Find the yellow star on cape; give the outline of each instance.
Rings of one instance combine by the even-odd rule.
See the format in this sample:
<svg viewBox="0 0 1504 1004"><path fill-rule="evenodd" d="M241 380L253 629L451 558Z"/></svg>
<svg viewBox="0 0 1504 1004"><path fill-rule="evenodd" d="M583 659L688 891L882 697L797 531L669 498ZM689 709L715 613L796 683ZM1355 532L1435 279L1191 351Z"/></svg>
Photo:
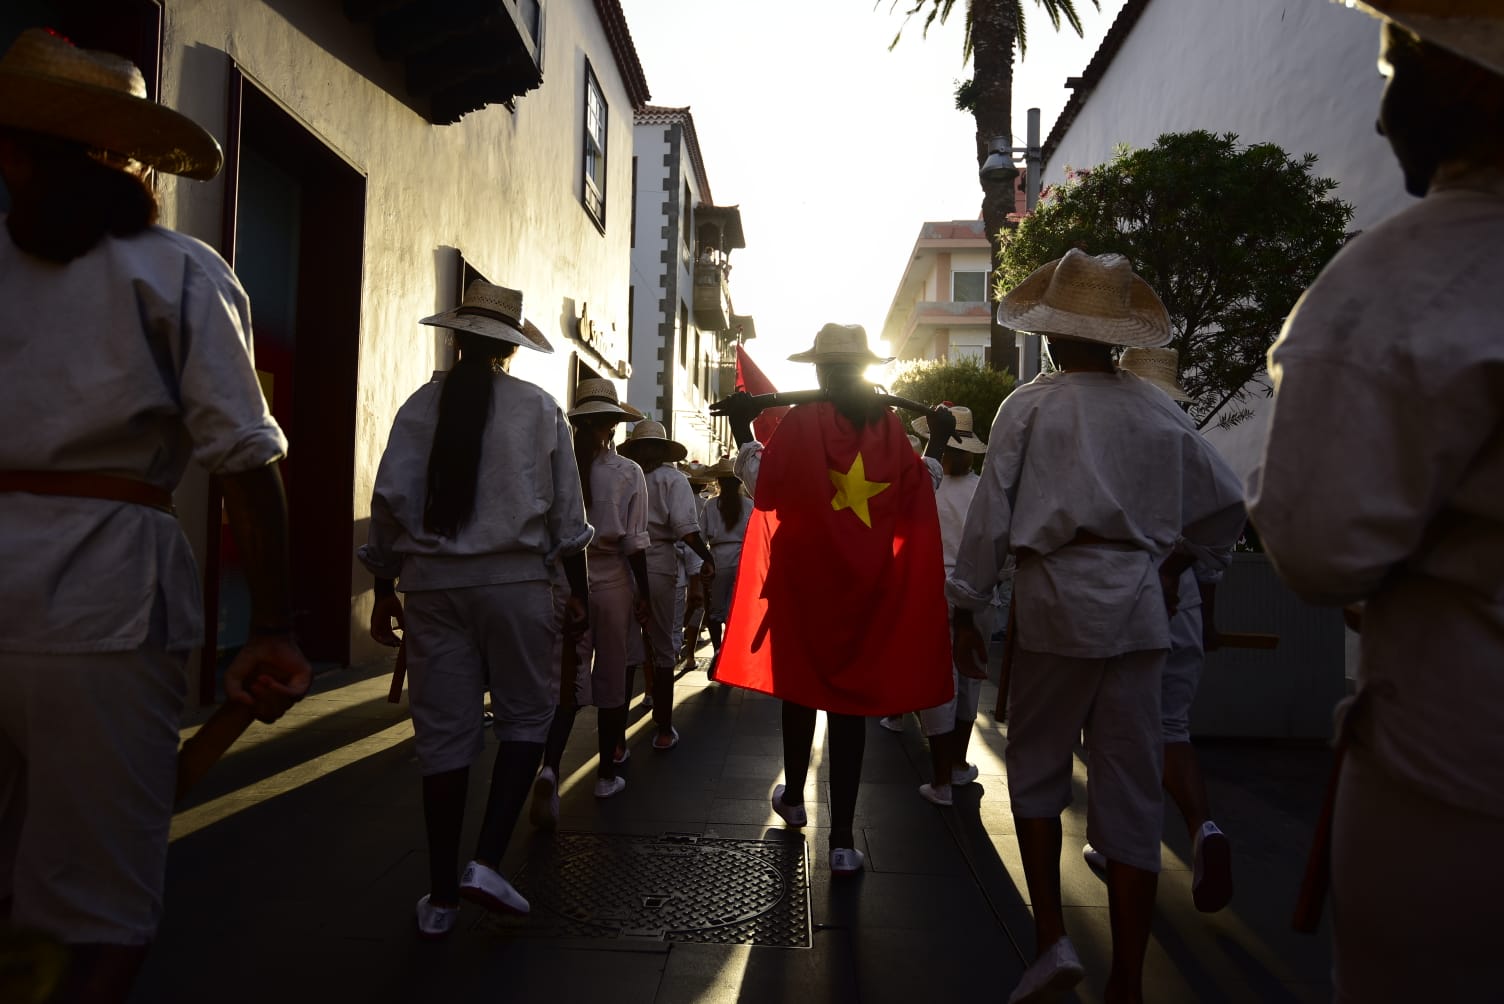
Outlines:
<svg viewBox="0 0 1504 1004"><path fill-rule="evenodd" d="M858 452L850 469L844 474L834 470L827 471L836 491L831 503L833 511L850 508L861 521L870 528L872 524L867 501L888 488L891 483L868 481L865 476L863 457Z"/></svg>

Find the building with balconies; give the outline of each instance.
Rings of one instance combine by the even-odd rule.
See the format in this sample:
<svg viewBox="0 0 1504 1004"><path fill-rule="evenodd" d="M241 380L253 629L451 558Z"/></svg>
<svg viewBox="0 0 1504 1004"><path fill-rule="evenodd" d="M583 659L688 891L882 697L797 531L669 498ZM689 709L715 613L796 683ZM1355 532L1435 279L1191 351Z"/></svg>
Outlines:
<svg viewBox="0 0 1504 1004"><path fill-rule="evenodd" d="M927 222L923 224L902 274L883 325L882 336L895 356L901 359L973 360L990 365L991 337L987 294L989 246L982 220Z"/></svg>
<svg viewBox="0 0 1504 1004"><path fill-rule="evenodd" d="M711 462L731 448L731 437L725 420L709 416L708 404L733 390L733 378L725 376L735 343L753 336L751 317L735 314L730 293L731 252L745 246L739 207L714 204L690 109L646 106L635 114L634 215L632 258L629 401L665 425L671 437L686 445L691 458Z"/></svg>

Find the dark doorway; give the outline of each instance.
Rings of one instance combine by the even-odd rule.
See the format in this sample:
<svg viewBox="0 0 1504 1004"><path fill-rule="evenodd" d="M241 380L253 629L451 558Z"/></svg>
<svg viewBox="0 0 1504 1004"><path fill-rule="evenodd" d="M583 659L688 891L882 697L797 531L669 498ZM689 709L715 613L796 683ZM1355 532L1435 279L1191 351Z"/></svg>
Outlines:
<svg viewBox="0 0 1504 1004"><path fill-rule="evenodd" d="M283 466L291 523L293 608L299 641L311 661L344 665L349 660L355 423L365 195L365 178L251 81L232 71L228 222L229 257L250 297L257 368L272 411L290 440L289 455ZM244 643L249 622L243 575L226 526L219 539L217 655L222 659Z"/></svg>

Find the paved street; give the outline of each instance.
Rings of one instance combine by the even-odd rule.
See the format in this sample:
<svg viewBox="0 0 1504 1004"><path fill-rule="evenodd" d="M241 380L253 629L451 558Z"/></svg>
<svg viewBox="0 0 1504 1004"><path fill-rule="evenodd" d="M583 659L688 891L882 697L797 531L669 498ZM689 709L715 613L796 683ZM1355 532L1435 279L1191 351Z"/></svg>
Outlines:
<svg viewBox="0 0 1504 1004"><path fill-rule="evenodd" d="M413 902L426 891L426 862L418 777L405 705L386 704L387 665L324 673L311 696L276 727L256 726L214 771L175 820L165 922L133 1000L138 1002L608 1000L613 1002L1003 1000L1020 973L1033 940L1002 768L1005 738L990 722L991 686L971 752L983 775L943 811L917 796L929 760L915 720L898 736L871 722L857 819L858 843L868 856L864 875L832 881L828 866L825 772L818 749L809 803L810 948L543 936L545 918L500 923L467 904L455 934L444 944L423 944L413 936ZM1327 762L1322 749L1220 743L1201 748L1218 820L1233 840L1238 892L1230 908L1214 916L1197 914L1189 902L1189 844L1174 810L1168 811L1164 863L1146 987L1152 1001L1317 1001L1329 998L1327 934L1296 936L1287 924ZM582 713L565 764L561 830L606 834L687 834L757 840L795 840L771 811L766 795L782 774L778 705L771 699L707 683L693 671L679 679L676 721L684 740L673 753L653 754L646 714L634 706L626 792L603 803L592 797L594 714ZM1089 973L1078 1000L1097 1001L1109 967L1106 885L1081 861L1085 802L1079 787L1077 805L1066 818L1062 870L1068 923ZM523 818L504 862L508 875L543 856L549 839ZM474 772L464 851L472 847L489 772L489 754Z"/></svg>

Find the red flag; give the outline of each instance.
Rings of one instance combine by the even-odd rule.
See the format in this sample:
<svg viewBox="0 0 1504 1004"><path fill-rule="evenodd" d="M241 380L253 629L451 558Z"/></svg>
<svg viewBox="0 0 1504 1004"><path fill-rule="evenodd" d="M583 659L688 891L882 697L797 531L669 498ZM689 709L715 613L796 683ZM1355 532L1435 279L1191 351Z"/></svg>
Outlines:
<svg viewBox="0 0 1504 1004"><path fill-rule="evenodd" d="M736 347L736 389L754 395L776 393L776 389L739 343ZM753 430L758 442L768 443L783 417L789 410L788 405L763 411L753 422Z"/></svg>
<svg viewBox="0 0 1504 1004"><path fill-rule="evenodd" d="M828 401L792 408L764 449L753 488L754 510L746 535L716 679L831 712L868 716L916 710L944 704L954 694L940 532L931 475L909 444L900 420L891 411L857 431Z"/></svg>

